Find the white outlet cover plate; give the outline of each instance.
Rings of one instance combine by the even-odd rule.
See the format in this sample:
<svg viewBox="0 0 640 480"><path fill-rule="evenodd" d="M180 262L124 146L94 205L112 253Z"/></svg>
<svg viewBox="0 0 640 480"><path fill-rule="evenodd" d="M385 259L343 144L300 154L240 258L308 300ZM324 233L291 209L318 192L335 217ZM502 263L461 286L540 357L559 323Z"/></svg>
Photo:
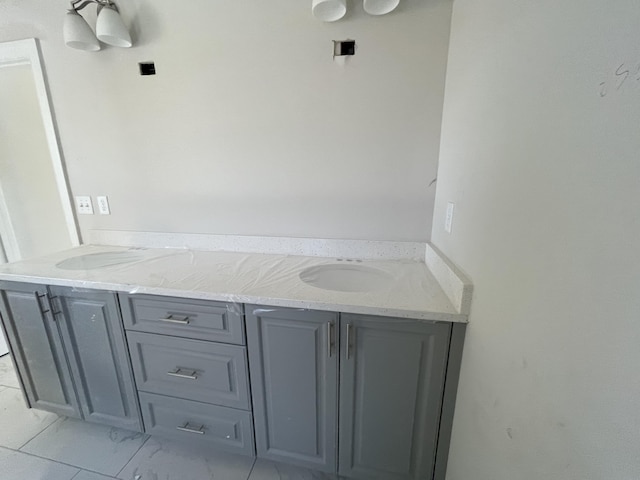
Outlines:
<svg viewBox="0 0 640 480"><path fill-rule="evenodd" d="M85 214L92 215L94 214L92 202L90 196L76 196L75 198L76 202L76 206L78 214Z"/></svg>
<svg viewBox="0 0 640 480"><path fill-rule="evenodd" d="M96 198L98 206L98 210L101 215L110 215L110 210L107 196L97 196Z"/></svg>

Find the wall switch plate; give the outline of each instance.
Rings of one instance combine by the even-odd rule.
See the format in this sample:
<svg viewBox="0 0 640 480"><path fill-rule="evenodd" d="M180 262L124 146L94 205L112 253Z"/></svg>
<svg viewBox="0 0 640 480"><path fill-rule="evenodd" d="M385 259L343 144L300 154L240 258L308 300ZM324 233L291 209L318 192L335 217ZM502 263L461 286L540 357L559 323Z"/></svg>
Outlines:
<svg viewBox="0 0 640 480"><path fill-rule="evenodd" d="M110 215L110 210L107 196L97 196L96 198L98 206L98 210L101 215Z"/></svg>
<svg viewBox="0 0 640 480"><path fill-rule="evenodd" d="M455 204L451 202L448 202L447 207L445 220L445 224L444 228L447 233L451 233L452 231L452 225L454 212Z"/></svg>
<svg viewBox="0 0 640 480"><path fill-rule="evenodd" d="M84 214L93 215L94 213L91 198L90 196L76 196L75 198L76 202L76 206L78 214Z"/></svg>

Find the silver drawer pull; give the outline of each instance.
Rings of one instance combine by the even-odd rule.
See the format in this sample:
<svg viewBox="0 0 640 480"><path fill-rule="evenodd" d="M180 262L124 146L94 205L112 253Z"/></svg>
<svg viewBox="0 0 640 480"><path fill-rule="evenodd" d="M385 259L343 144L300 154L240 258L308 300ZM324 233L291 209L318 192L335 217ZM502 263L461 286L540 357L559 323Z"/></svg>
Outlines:
<svg viewBox="0 0 640 480"><path fill-rule="evenodd" d="M176 377L189 379L193 380L197 380L198 376L197 375L197 371L191 369L191 373L181 373L184 371L180 368L177 368L177 369L167 372L167 375Z"/></svg>
<svg viewBox="0 0 640 480"><path fill-rule="evenodd" d="M180 426L176 427L177 430L189 433L199 434L200 435L204 435L205 433L204 428L205 430L204 424L199 427L191 427L189 423L189 421L182 426Z"/></svg>
<svg viewBox="0 0 640 480"><path fill-rule="evenodd" d="M190 323L189 317L187 316L179 317L171 314L166 317L162 318L158 320L165 322L180 324L186 325Z"/></svg>

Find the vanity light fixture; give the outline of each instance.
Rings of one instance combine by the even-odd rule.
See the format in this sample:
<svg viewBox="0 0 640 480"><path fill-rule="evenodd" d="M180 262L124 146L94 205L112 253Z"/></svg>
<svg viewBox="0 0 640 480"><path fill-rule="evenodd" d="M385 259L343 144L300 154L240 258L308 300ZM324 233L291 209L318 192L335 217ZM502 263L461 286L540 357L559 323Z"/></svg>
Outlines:
<svg viewBox="0 0 640 480"><path fill-rule="evenodd" d="M384 15L394 10L399 4L401 0L363 0L363 7L366 12L371 15Z"/></svg>
<svg viewBox="0 0 640 480"><path fill-rule="evenodd" d="M324 22L333 22L342 19L347 11L347 0L312 0L312 12L315 17ZM376 16L384 15L393 11L399 4L401 0L363 0L363 7L366 13Z"/></svg>
<svg viewBox="0 0 640 480"><path fill-rule="evenodd" d="M69 47L87 51L97 51L101 49L100 42L113 46L127 48L133 46L130 34L118 12L116 4L111 0L71 0L71 9L66 13L63 29L64 42ZM85 19L78 12L90 4L97 4L98 15L96 25L95 34Z"/></svg>
<svg viewBox="0 0 640 480"><path fill-rule="evenodd" d="M312 12L315 17L324 22L333 22L339 20L347 13L347 7L346 0L312 0Z"/></svg>

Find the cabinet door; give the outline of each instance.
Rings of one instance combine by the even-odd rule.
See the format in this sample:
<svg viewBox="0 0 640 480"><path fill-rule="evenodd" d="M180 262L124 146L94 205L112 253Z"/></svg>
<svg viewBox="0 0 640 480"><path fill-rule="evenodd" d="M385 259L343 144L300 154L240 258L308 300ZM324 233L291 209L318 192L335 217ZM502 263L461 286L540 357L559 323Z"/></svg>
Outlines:
<svg viewBox="0 0 640 480"><path fill-rule="evenodd" d="M37 285L9 282L0 282L1 294L0 311L20 379L30 407L49 411L66 416L79 418L81 415L68 364L63 348L57 325L48 309L48 301L46 297L46 287Z"/></svg>
<svg viewBox="0 0 640 480"><path fill-rule="evenodd" d="M423 480L432 479L451 327L448 323L426 323L406 320L343 314L341 318L341 332L339 473L348 477L364 479Z"/></svg>
<svg viewBox="0 0 640 480"><path fill-rule="evenodd" d="M117 302L115 294L109 292L89 291L78 291L70 288L50 287L52 298L52 306L57 310L56 314L77 388L85 420L133 430L141 431L141 424L136 393Z"/></svg>
<svg viewBox="0 0 640 480"><path fill-rule="evenodd" d="M337 466L336 462L337 394L338 353L336 348L338 315L334 313L301 310L248 306L246 320L257 451L257 456L335 473Z"/></svg>

